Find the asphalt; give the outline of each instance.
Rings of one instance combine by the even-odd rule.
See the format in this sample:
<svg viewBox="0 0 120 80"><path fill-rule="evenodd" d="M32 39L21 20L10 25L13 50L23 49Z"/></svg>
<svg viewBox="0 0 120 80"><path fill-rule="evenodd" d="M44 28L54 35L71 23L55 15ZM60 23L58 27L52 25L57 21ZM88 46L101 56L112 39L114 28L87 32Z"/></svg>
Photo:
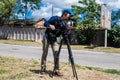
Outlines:
<svg viewBox="0 0 120 80"><path fill-rule="evenodd" d="M120 54L114 53L99 52L95 51L81 50L72 50L73 57L75 64L77 64L83 66L98 67L108 69L115 69L120 70ZM39 60L40 62L41 58L42 52L42 47L30 46L16 45L6 44L0 43L0 56L7 56L20 58L27 59L32 59ZM69 62L69 61L68 58L69 60L68 50L66 49L61 49L60 58L60 62ZM48 61L53 61L53 56L51 48L50 47L49 52L47 58Z"/></svg>

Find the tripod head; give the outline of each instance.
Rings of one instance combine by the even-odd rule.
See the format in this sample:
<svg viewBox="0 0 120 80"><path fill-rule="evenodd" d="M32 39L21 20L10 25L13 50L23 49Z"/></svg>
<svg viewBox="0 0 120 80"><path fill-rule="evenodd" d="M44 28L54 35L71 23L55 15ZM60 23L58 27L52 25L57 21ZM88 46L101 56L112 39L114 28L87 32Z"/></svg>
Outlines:
<svg viewBox="0 0 120 80"><path fill-rule="evenodd" d="M57 32L58 32L63 35L65 35L69 34L70 29L71 31L71 26L73 28L74 27L75 28L77 24L76 20L72 17L71 16L67 22L63 20L59 19L61 20L56 21L57 23L56 22L57 25L55 27ZM58 35L57 37L59 37Z"/></svg>

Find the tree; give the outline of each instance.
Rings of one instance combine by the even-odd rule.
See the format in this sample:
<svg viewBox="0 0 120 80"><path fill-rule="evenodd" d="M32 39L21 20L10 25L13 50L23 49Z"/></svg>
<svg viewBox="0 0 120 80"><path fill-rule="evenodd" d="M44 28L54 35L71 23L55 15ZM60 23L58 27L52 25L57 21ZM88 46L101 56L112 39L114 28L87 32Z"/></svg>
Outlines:
<svg viewBox="0 0 120 80"><path fill-rule="evenodd" d="M78 4L79 3L81 5L77 6L79 5L72 5L72 9L73 9L75 16L74 14L74 18L76 18L79 22L78 21L77 31L80 43L83 44L89 44L87 45L91 44L93 38L95 34L93 30L95 27L100 27L100 19L101 9L100 5L95 2L95 0L79 0ZM82 17L79 17L80 14Z"/></svg>
<svg viewBox="0 0 120 80"><path fill-rule="evenodd" d="M0 3L0 25L5 24L7 24L9 21L10 16L14 16L14 11L13 10L16 6L16 0L1 0Z"/></svg>
<svg viewBox="0 0 120 80"><path fill-rule="evenodd" d="M119 21L120 15L120 9L113 11L112 12L112 18L111 16L112 20L112 27L117 27L118 26L117 23Z"/></svg>
<svg viewBox="0 0 120 80"><path fill-rule="evenodd" d="M40 8L40 4L41 0L17 0L18 7L17 8L17 14L22 14L24 16L25 20L27 19L27 15L28 15L30 10L35 10Z"/></svg>
<svg viewBox="0 0 120 80"><path fill-rule="evenodd" d="M75 16L74 17L78 19L80 19L80 25L86 27L96 27L94 26L99 27L100 25L99 26L100 22L100 19L101 9L100 5L95 2L95 0L79 0L78 4L79 2L81 6L73 5L72 8L75 13ZM82 15L82 17L77 16L79 15Z"/></svg>
<svg viewBox="0 0 120 80"><path fill-rule="evenodd" d="M28 10L40 9L38 8L40 8L39 4L40 5L41 0L0 0L0 25L7 24L8 24L9 20L12 19L16 19L17 17L16 12L20 13L25 15L25 20L27 18L27 14Z"/></svg>

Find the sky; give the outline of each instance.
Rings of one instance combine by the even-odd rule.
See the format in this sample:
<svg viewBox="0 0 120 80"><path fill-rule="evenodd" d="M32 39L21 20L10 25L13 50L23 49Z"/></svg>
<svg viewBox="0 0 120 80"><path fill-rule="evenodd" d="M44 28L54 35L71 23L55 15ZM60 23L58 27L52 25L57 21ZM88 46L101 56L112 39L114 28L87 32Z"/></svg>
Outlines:
<svg viewBox="0 0 120 80"><path fill-rule="evenodd" d="M38 17L42 18L40 17L49 18L52 16L52 6L53 8L53 16L57 15L60 16L61 14L63 9L70 9L71 7L71 5L77 4L78 6L78 0L42 0L42 5L40 10L37 10L32 13L32 15L36 17Z"/></svg>
<svg viewBox="0 0 120 80"><path fill-rule="evenodd" d="M29 18L44 18L49 19L52 15L52 6L53 8L53 15L56 16L54 15L61 16L62 10L66 9L70 9L71 7L71 5L79 5L80 7L80 4L78 4L78 0L42 0L41 7L39 10L31 11L29 15ZM97 0L95 1L99 4L103 4L103 3L107 4L107 7L112 10L120 9L120 0Z"/></svg>
<svg viewBox="0 0 120 80"><path fill-rule="evenodd" d="M107 7L112 10L115 10L120 9L120 0L96 0L96 2L100 4L105 4L103 3L107 4Z"/></svg>

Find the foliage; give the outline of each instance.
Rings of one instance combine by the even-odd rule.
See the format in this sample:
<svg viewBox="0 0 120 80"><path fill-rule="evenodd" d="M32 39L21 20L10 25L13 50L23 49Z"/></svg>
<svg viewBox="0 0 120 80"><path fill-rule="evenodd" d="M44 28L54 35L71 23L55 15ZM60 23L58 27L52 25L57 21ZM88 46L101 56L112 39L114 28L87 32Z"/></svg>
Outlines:
<svg viewBox="0 0 120 80"><path fill-rule="evenodd" d="M20 1L22 0L17 0L17 5L18 3L17 10L17 14L22 14L25 18L26 19L27 19L27 15L29 15L29 11L31 10L35 10L40 8L40 4L41 0L24 0Z"/></svg>
<svg viewBox="0 0 120 80"><path fill-rule="evenodd" d="M40 5L41 0L0 0L0 25L7 24L8 24L10 19L17 19L18 17L19 16L16 16L20 13L24 15L25 15L25 20L27 18L27 14L28 10L40 9L38 8L40 8L39 4ZM17 14L15 13L17 12Z"/></svg>
<svg viewBox="0 0 120 80"><path fill-rule="evenodd" d="M10 16L14 16L14 11L13 10L16 6L16 0L0 0L0 25L5 24L7 24L9 21Z"/></svg>
<svg viewBox="0 0 120 80"><path fill-rule="evenodd" d="M119 27L115 27L110 30L109 29L108 36L108 41L110 45L110 46L119 47L120 47L120 25Z"/></svg>
<svg viewBox="0 0 120 80"><path fill-rule="evenodd" d="M74 18L75 17L77 19L81 18L80 19L80 23L82 23L81 26L82 24L84 28L85 26L94 27L100 27L100 14L101 12L100 5L95 2L95 0L79 0L79 4L82 6L73 5L72 8L75 14ZM80 14L82 17L79 17Z"/></svg>
<svg viewBox="0 0 120 80"><path fill-rule="evenodd" d="M91 43L94 36L94 31L93 31L96 27L100 27L100 14L101 12L100 5L95 2L95 0L79 0L79 2L80 6L74 5L73 4L72 8L75 14L74 17L75 18L79 21L78 23L77 30L76 30L78 34L80 43L85 44L89 44ZM82 17L79 17L80 14Z"/></svg>
<svg viewBox="0 0 120 80"><path fill-rule="evenodd" d="M112 17L111 15L112 21L112 27L117 27L118 24L115 22L119 21L120 13L120 8L119 10L115 11L117 10L113 11L112 12Z"/></svg>
<svg viewBox="0 0 120 80"><path fill-rule="evenodd" d="M77 29L76 30L78 36L79 44L88 45L90 45L92 42L93 36L95 35L94 28L86 27L80 27Z"/></svg>

